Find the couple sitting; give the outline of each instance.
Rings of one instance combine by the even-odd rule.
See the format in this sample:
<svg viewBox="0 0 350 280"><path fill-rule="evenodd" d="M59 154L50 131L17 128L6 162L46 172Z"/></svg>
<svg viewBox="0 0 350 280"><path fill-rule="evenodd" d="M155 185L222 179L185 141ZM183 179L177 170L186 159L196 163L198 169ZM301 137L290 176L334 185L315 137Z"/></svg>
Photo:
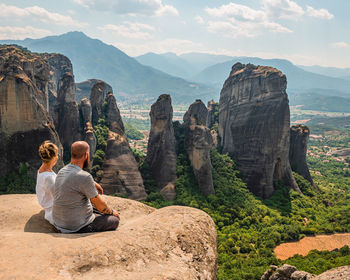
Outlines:
<svg viewBox="0 0 350 280"><path fill-rule="evenodd" d="M108 207L100 195L103 194L103 189L98 183L94 182L93 177L87 172L82 169L89 165L89 155L90 149L88 143L82 141L74 142L71 147L71 162L60 170L57 175L52 170L58 159L58 151L57 146L47 140L39 147L39 154L43 162L38 171L37 177L36 192L39 203L45 210L45 219L63 233L82 233L115 230L118 226L120 218L116 211Z"/></svg>

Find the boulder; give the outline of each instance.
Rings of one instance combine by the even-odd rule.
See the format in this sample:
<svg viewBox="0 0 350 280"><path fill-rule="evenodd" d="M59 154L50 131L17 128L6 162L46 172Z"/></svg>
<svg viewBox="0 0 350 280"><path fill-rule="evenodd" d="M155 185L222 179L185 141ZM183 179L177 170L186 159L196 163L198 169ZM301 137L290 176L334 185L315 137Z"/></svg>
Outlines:
<svg viewBox="0 0 350 280"><path fill-rule="evenodd" d="M125 133L124 128L116 102L114 95L111 92L106 99L106 120L109 127L109 132L108 136L104 162L102 168L103 174L100 182L104 189L106 194L124 194L133 199L142 200L147 197L140 172L138 163L136 161Z"/></svg>
<svg viewBox="0 0 350 280"><path fill-rule="evenodd" d="M76 101L79 102L84 98L90 98L92 87L97 83L103 82L102 80L94 79L89 79L82 82L76 83L76 90L75 94L76 98ZM112 88L108 83L104 82L105 84L104 92L104 96L106 96L108 92L112 91Z"/></svg>
<svg viewBox="0 0 350 280"><path fill-rule="evenodd" d="M214 221L204 212L194 208L178 206L165 207L157 210L136 201L116 197L102 196L105 201L120 213L121 219L119 226L116 231L85 234L65 234L57 233L54 229L44 218L44 212L38 204L35 195L1 195L0 200L0 209L3 214L0 218L0 275L10 279L42 279L44 275L46 279L92 279L141 280L148 279L167 280L171 279L175 280L196 279L211 280L216 279L217 261L217 236Z"/></svg>
<svg viewBox="0 0 350 280"><path fill-rule="evenodd" d="M290 121L289 101L286 92L287 81L285 76L275 68L264 66L245 65L238 63L232 67L232 71L225 82L220 95L219 110L219 134L223 153L229 153L235 160L250 190L256 195L262 198L268 198L274 193L273 181L281 181L300 193L299 188L293 176L289 161Z"/></svg>
<svg viewBox="0 0 350 280"><path fill-rule="evenodd" d="M299 271L296 267L286 264L279 268L272 265L264 274L261 278L261 280L341 280L350 279L350 266L345 266L332 269L325 272L317 276L307 272L303 271Z"/></svg>
<svg viewBox="0 0 350 280"><path fill-rule="evenodd" d="M207 121L208 111L206 107L202 101L198 99L192 104L190 106L183 118L184 122L184 145L189 157L199 189L203 194L207 195L215 193L212 176L212 170L210 155L210 150L213 146L213 139L209 129L206 125Z"/></svg>
<svg viewBox="0 0 350 280"><path fill-rule="evenodd" d="M176 158L174 129L172 124L173 110L171 103L171 96L163 93L151 107L150 115L151 123L150 135L149 136L146 161L150 167L153 176L157 183L158 189L168 200L173 200L176 195L175 187L176 175Z"/></svg>
<svg viewBox="0 0 350 280"><path fill-rule="evenodd" d="M53 105L50 105L52 109L51 115L53 116L54 123L58 133L65 152L65 158L67 161L70 157L70 148L72 143L82 139L78 106L75 100L75 85L72 65L70 61L66 56L59 54L45 54L44 57L48 60L50 67L50 93L57 96Z"/></svg>
<svg viewBox="0 0 350 280"><path fill-rule="evenodd" d="M47 91L49 79L49 66L46 60L38 55L22 51L15 47L7 46L0 48L0 158L0 176L3 176L13 171L17 171L21 164L26 164L30 175L36 178L36 173L41 164L41 160L38 154L38 148L43 141L50 140L58 146L59 150L59 160L56 166L56 170L63 166L62 157L62 145L46 107L47 103Z"/></svg>
<svg viewBox="0 0 350 280"><path fill-rule="evenodd" d="M310 131L308 127L304 125L298 124L300 125L293 125L290 129L290 146L289 157L290 163L292 170L296 172L302 176L307 180L314 186L315 186L311 176L309 170L306 160L307 147Z"/></svg>

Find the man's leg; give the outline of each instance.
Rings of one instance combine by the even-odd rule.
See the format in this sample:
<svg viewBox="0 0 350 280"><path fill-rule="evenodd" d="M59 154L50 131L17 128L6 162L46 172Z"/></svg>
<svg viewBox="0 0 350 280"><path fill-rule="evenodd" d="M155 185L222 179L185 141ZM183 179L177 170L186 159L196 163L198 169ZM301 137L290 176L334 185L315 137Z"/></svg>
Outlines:
<svg viewBox="0 0 350 280"><path fill-rule="evenodd" d="M79 230L77 233L99 232L105 231L109 231L114 230L118 227L119 223L119 219L116 217L112 215L106 215L102 214L94 213L95 217L94 221L88 225Z"/></svg>

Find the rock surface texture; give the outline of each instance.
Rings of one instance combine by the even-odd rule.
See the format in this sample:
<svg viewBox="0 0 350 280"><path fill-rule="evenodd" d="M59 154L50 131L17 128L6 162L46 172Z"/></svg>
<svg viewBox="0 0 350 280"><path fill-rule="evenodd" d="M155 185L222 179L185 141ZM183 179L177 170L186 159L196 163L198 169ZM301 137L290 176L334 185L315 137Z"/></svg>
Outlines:
<svg viewBox="0 0 350 280"><path fill-rule="evenodd" d="M219 110L219 132L223 152L231 154L234 158L250 190L256 195L263 198L270 197L274 191L273 181L282 181L287 185L300 192L292 173L289 161L290 123L290 115L288 98L286 92L286 77L279 71L271 67L237 64L233 66L230 74L224 85L220 95Z"/></svg>
<svg viewBox="0 0 350 280"><path fill-rule="evenodd" d="M78 83L76 83L76 101L79 102L84 98L90 98L91 92L92 89L95 84L99 82L103 82L102 80L94 79L88 79L88 80ZM105 83L104 96L106 96L108 92L112 91L112 87L108 84L104 82Z"/></svg>
<svg viewBox="0 0 350 280"><path fill-rule="evenodd" d="M210 130L213 126L213 125L218 123L218 117L219 103L217 103L213 100L212 100L208 102L208 111L207 126Z"/></svg>
<svg viewBox="0 0 350 280"><path fill-rule="evenodd" d="M70 150L71 144L75 141L81 140L82 136L80 123L78 106L75 100L75 85L72 65L70 61L66 56L59 54L45 54L44 57L48 60L50 67L50 91L52 96L56 94L56 98L53 105L50 105L52 111L51 111L56 129L58 133L65 152L65 154L70 154Z"/></svg>
<svg viewBox="0 0 350 280"><path fill-rule="evenodd" d="M86 98L83 98L80 103L80 118L82 121L84 135L83 139L89 144L90 148L90 162L92 165L92 160L96 150L97 141L92 124L92 112L90 100Z"/></svg>
<svg viewBox="0 0 350 280"><path fill-rule="evenodd" d="M101 81L97 81L92 87L90 96L90 100L92 108L92 123L95 125L102 116L103 112L103 104L105 100L106 96L106 88L107 86L105 82Z"/></svg>
<svg viewBox="0 0 350 280"><path fill-rule="evenodd" d="M314 183L310 174L308 166L306 161L307 147L310 131L308 127L304 125L295 125L290 128L290 148L289 155L290 163L292 170L300 174L314 186Z"/></svg>
<svg viewBox="0 0 350 280"><path fill-rule="evenodd" d="M107 104L106 107L106 118L109 128L109 133L107 141L107 145L104 162L102 167L103 173L102 178L100 182L103 187L106 194L113 194L117 193L122 194L127 194L130 199L142 200L147 197L140 172L138 163L136 161L125 134L123 125L114 95L111 92L106 99Z"/></svg>
<svg viewBox="0 0 350 280"><path fill-rule="evenodd" d="M261 280L341 280L350 279L350 266L339 267L325 272L317 276L311 274L307 272L297 270L296 267L286 264L279 268L276 266L272 265L269 270L267 270L261 278Z"/></svg>
<svg viewBox="0 0 350 280"><path fill-rule="evenodd" d="M175 198L176 194L175 188L176 174L176 158L174 129L172 124L173 110L171 103L171 99L170 95L162 94L158 99L151 107L150 115L151 121L151 127L148 145L146 161L150 167L153 176L157 183L158 189L167 199L172 200Z"/></svg>
<svg viewBox="0 0 350 280"><path fill-rule="evenodd" d="M215 193L212 176L212 170L210 155L210 150L213 146L213 139L209 129L206 125L207 121L208 111L202 100L196 100L193 104L192 103L183 118L184 124L185 148L187 152L200 190L203 194L207 195Z"/></svg>
<svg viewBox="0 0 350 280"><path fill-rule="evenodd" d="M212 219L204 212L195 208L175 206L167 207L157 210L135 201L114 197L103 196L107 203L119 212L121 217L120 225L116 231L88 234L66 234L56 233L50 224L44 218L44 212L38 204L35 195L2 195L0 199L0 209L3 214L0 218L0 240L1 244L0 259L0 276L10 279L44 279L75 279L98 279L135 280L153 279L158 280L190 280L194 279L209 280L216 280L217 258L217 238L215 225Z"/></svg>
<svg viewBox="0 0 350 280"><path fill-rule="evenodd" d="M49 78L49 66L46 60L39 56L28 52L24 52L14 47L0 47L0 158L0 177L12 171L17 171L21 164L26 164L29 168L29 174L36 176L36 170L41 166L41 160L38 154L38 148L44 140L50 140L56 144L59 148L59 154L62 155L62 147L59 138L47 109L47 94ZM57 168L61 168L63 164L61 160L57 163Z"/></svg>

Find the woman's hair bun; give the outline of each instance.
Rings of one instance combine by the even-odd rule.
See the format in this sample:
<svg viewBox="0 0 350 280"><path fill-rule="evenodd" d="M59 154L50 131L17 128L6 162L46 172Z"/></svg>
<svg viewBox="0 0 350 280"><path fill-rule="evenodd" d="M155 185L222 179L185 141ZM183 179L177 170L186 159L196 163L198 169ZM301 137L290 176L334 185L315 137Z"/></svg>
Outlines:
<svg viewBox="0 0 350 280"><path fill-rule="evenodd" d="M58 153L58 149L56 145L49 141L45 141L44 143L40 145L39 150L39 155L44 162L50 162Z"/></svg>

